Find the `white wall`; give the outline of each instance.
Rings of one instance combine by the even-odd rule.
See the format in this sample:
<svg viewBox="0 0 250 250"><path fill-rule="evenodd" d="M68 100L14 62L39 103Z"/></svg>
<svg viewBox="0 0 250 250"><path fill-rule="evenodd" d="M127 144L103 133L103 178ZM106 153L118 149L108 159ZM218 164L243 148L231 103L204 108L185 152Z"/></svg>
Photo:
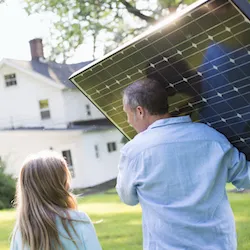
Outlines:
<svg viewBox="0 0 250 250"><path fill-rule="evenodd" d="M60 89L43 82L21 72L15 69L5 66L0 69L0 128L4 128L13 126L16 127L24 126L25 127L29 126L62 127L66 126L65 122L64 103L62 92ZM44 99L49 99L49 107L51 115L51 119L45 120L41 120L40 113L39 100ZM6 87L4 79L4 75L11 74L16 73L17 85L8 87Z"/></svg>
<svg viewBox="0 0 250 250"><path fill-rule="evenodd" d="M60 152L64 150L70 150L72 158L75 176L72 180L71 188L82 188L96 185L115 178L117 174L117 167L119 156L120 143L122 136L116 129L108 131L98 131L86 133L80 130L34 131L30 130L20 131L0 131L0 157L7 163L7 172L12 174L16 177L18 176L22 163L26 157L30 154L38 152L42 150L48 150L51 146L55 151ZM108 154L106 143L110 141L117 141L117 151ZM100 157L96 159L94 145L99 144Z"/></svg>
<svg viewBox="0 0 250 250"><path fill-rule="evenodd" d="M17 177L23 161L30 154L36 153L42 150L49 150L52 146L53 150L60 151L61 148L65 148L69 150L73 149L70 146L74 145L75 141L82 137L82 132L77 130L78 131L56 130L58 131L26 130L23 131L19 130L15 130L11 131L0 131L0 156L7 164L7 171Z"/></svg>
<svg viewBox="0 0 250 250"><path fill-rule="evenodd" d="M99 132L91 132L84 135L85 140L81 142L83 146L83 150L81 154L82 160L87 167L85 168L81 168L77 169L79 174L83 179L86 186L90 186L99 184L105 181L111 180L117 176L118 170L118 165L120 153L120 148L124 145L121 144L122 134L115 128L110 130ZM109 153L107 147L107 142L116 142L117 147L117 151ZM99 158L96 158L94 145L98 145L99 149Z"/></svg>
<svg viewBox="0 0 250 250"><path fill-rule="evenodd" d="M83 120L91 120L95 119L104 118L104 116L87 98L77 89L65 89L64 91L63 89L64 102L64 106L66 121L69 122ZM90 110L91 114L89 115L88 116L86 106L87 104L90 106Z"/></svg>

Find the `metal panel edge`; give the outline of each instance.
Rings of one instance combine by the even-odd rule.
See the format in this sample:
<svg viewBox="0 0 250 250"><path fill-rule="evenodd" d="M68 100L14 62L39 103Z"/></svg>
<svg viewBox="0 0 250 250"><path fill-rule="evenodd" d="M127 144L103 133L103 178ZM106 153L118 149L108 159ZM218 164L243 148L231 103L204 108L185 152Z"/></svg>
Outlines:
<svg viewBox="0 0 250 250"><path fill-rule="evenodd" d="M237 6L235 7L238 7L243 14L250 20L250 3L246 0L229 0L232 2Z"/></svg>
<svg viewBox="0 0 250 250"><path fill-rule="evenodd" d="M123 132L116 124L113 120L108 117L107 116L102 110L94 101L90 99L86 93L80 88L76 82L74 82L74 79L71 79L71 81L84 96L93 104L94 104L94 105L105 117L107 119L112 122L113 125L120 131L123 136L124 136L129 140L131 140L131 138L127 137L127 135L123 133Z"/></svg>

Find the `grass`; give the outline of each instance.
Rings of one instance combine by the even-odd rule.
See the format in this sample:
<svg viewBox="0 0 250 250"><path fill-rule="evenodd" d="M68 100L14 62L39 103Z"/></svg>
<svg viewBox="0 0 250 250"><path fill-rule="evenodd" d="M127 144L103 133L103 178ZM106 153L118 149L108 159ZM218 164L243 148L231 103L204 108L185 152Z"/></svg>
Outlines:
<svg viewBox="0 0 250 250"><path fill-rule="evenodd" d="M88 213L92 220L92 221L96 222L95 227L100 241L104 250L142 250L141 212L140 206L130 207L125 205L120 202L118 196L113 192L108 192L110 193L94 195L78 199L79 203L79 209ZM238 237L238 250L249 250L250 248L250 200L250 194L229 193L229 198L235 215ZM15 211L12 209L8 210L0 211L0 249L5 250L9 249L9 241L8 239L14 224L15 216ZM229 190L232 186L228 186Z"/></svg>

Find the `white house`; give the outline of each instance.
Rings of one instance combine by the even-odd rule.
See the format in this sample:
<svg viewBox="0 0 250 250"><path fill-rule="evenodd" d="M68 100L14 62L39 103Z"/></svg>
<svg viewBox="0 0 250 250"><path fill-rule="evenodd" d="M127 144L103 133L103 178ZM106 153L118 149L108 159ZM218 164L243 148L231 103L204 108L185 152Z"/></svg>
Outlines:
<svg viewBox="0 0 250 250"><path fill-rule="evenodd" d="M66 157L72 174L72 188L81 188L93 186L115 178L117 174L117 166L121 144L122 135L103 115L68 79L71 74L90 62L86 62L77 64L60 64L53 62L49 62L44 59L42 41L41 39L35 39L30 41L32 61L22 61L10 59L3 59L0 63L0 158L5 161L7 167L7 171L15 176L18 175L22 162L28 154L37 152L41 150L49 149L61 152L64 157Z"/></svg>

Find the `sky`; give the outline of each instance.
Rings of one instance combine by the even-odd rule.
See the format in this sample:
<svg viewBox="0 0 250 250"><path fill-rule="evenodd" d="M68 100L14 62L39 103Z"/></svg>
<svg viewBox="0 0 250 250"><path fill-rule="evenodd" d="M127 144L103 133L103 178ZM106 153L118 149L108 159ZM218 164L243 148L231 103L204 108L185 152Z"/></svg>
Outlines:
<svg viewBox="0 0 250 250"><path fill-rule="evenodd" d="M0 29L1 33L0 40L0 61L4 58L9 58L23 60L31 60L30 53L29 40L36 38L42 38L44 39L50 37L50 30L52 26L52 16L48 14L46 15L36 14L29 16L27 14L23 8L19 0L6 0L6 4L0 4ZM78 63L76 62L91 60L92 56L91 46L89 45L87 40L86 44L82 45L75 53L75 54L72 58L67 61L70 63ZM46 50L45 55L46 57Z"/></svg>

